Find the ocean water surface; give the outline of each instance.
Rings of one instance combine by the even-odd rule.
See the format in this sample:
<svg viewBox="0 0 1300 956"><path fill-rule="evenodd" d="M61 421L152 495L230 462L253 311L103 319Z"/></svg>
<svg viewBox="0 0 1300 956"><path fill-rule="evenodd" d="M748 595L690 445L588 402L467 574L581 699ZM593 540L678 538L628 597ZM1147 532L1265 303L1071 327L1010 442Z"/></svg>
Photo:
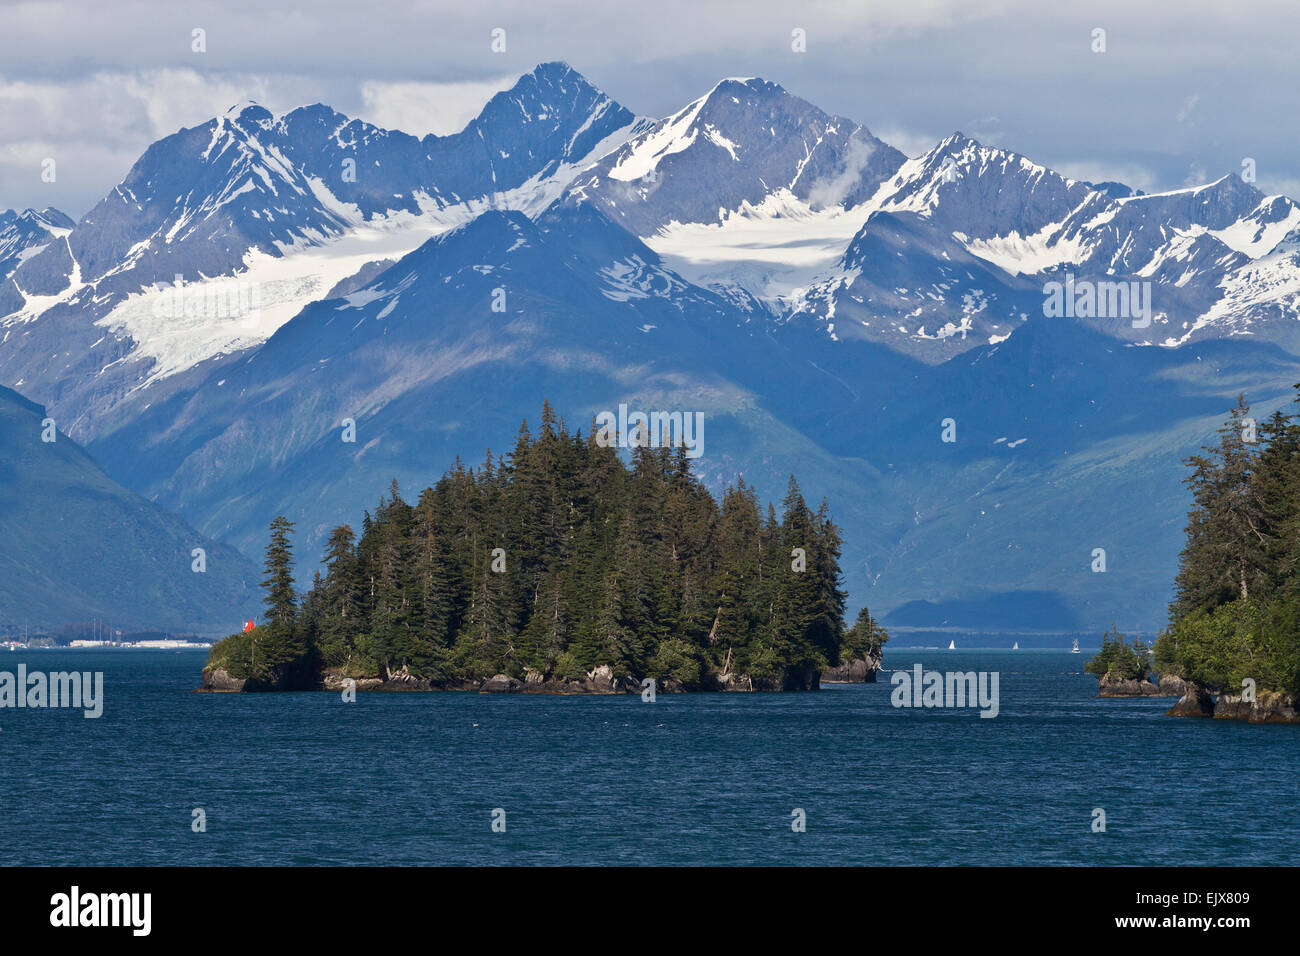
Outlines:
<svg viewBox="0 0 1300 956"><path fill-rule="evenodd" d="M815 693L659 695L653 704L634 696L566 697L449 693L359 694L353 704L334 694L194 694L205 655L194 651L112 650L15 651L0 656L0 670L103 671L104 716L87 720L76 710L0 709L5 807L0 816L0 862L10 865L527 864L1089 864L1176 865L1292 864L1300 855L1292 802L1300 770L1300 727L1163 717L1172 700L1101 700L1082 666L1088 655L1056 651L916 650L890 647L877 685L830 685ZM928 669L999 672L1000 714L987 720L975 709L923 710L891 707L889 673L920 662ZM1107 832L1091 832L1094 808L1106 811ZM194 808L206 812L207 832L192 832ZM795 808L806 812L806 833L790 827ZM506 832L490 828L495 808L505 810Z"/></svg>

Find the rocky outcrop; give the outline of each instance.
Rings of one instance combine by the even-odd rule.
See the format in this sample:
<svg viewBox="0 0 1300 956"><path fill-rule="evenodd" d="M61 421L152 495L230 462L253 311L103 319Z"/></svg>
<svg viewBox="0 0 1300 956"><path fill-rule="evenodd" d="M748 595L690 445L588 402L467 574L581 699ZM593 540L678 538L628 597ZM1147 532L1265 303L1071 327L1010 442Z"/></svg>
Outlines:
<svg viewBox="0 0 1300 956"><path fill-rule="evenodd" d="M244 690L247 682L245 679L232 677L224 668L205 668L202 675L201 689L207 691L239 692Z"/></svg>
<svg viewBox="0 0 1300 956"><path fill-rule="evenodd" d="M820 686L820 670L812 667L806 668L792 668L787 670L782 679L782 683L779 689L786 691L807 691L818 690Z"/></svg>
<svg viewBox="0 0 1300 956"><path fill-rule="evenodd" d="M570 680L555 678L545 679L541 681L525 681L523 692L527 693L540 694L568 695L573 694L589 694L594 692L589 687L586 681Z"/></svg>
<svg viewBox="0 0 1300 956"><path fill-rule="evenodd" d="M375 686L367 688L386 692L425 691L435 689L435 682L427 678L418 677L411 674L408 666L404 666L396 671L386 668L384 679Z"/></svg>
<svg viewBox="0 0 1300 956"><path fill-rule="evenodd" d="M383 685L384 681L376 677L361 677L355 678L336 673L325 673L322 678L322 689L327 691L340 692L348 689L350 681L355 681L355 691L366 691L377 690Z"/></svg>
<svg viewBox="0 0 1300 956"><path fill-rule="evenodd" d="M1246 700L1241 693L1220 693L1216 696L1206 687L1185 681L1188 690L1166 714L1170 716L1212 717L1216 719L1242 720L1253 723L1300 723L1300 702L1290 695L1275 691L1263 690L1258 691L1254 700Z"/></svg>
<svg viewBox="0 0 1300 956"><path fill-rule="evenodd" d="M608 665L600 665L587 674L587 684L591 693L614 693L618 691L619 687L612 668Z"/></svg>
<svg viewBox="0 0 1300 956"><path fill-rule="evenodd" d="M524 682L504 674L498 674L483 682L479 690L484 693L518 693L524 688Z"/></svg>
<svg viewBox="0 0 1300 956"><path fill-rule="evenodd" d="M1289 695L1269 690L1260 690L1253 701L1244 701L1241 694L1219 694L1213 709L1213 717L1217 719L1231 719L1244 720L1254 723L1300 723L1300 713L1297 709L1297 701Z"/></svg>
<svg viewBox="0 0 1300 956"><path fill-rule="evenodd" d="M1139 679L1118 678L1111 670L1099 679L1098 697L1118 698L1123 697L1168 697L1181 698L1192 688L1192 684L1179 676L1167 674L1159 677L1157 683L1147 678Z"/></svg>
<svg viewBox="0 0 1300 956"><path fill-rule="evenodd" d="M1194 685L1190 682L1178 676L1170 674L1160 675L1158 686L1159 690L1159 696L1174 697L1182 697L1192 689Z"/></svg>
<svg viewBox="0 0 1300 956"><path fill-rule="evenodd" d="M861 683L876 682L878 672L880 664L880 660L858 659L837 666L827 668L821 672L820 683Z"/></svg>
<svg viewBox="0 0 1300 956"><path fill-rule="evenodd" d="M715 675L715 685L718 690L726 692L751 692L755 690L753 681L746 675L728 672L728 673Z"/></svg>
<svg viewBox="0 0 1300 956"><path fill-rule="evenodd" d="M1209 717L1213 715L1215 704L1213 697L1205 688L1194 684L1189 686L1187 691L1167 713L1167 716L1202 717Z"/></svg>
<svg viewBox="0 0 1300 956"><path fill-rule="evenodd" d="M1147 679L1138 679L1122 678L1115 675L1113 671L1108 671L1099 679L1098 697L1148 697L1161 696L1160 688L1154 683Z"/></svg>

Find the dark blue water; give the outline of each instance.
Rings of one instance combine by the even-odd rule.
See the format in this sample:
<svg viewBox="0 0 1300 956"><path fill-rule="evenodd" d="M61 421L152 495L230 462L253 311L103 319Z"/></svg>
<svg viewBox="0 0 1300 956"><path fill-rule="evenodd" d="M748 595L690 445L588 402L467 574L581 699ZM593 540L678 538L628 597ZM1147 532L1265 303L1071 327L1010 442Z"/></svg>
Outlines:
<svg viewBox="0 0 1300 956"><path fill-rule="evenodd" d="M1097 700L1095 680L1080 672L1085 656L1049 651L914 651L890 648L886 667L999 671L1001 714L982 720L977 711L894 709L888 684L831 686L812 694L661 695L653 705L634 697L556 697L461 694L362 694L350 705L334 694L192 694L205 655L191 651L40 651L3 653L0 669L101 670L105 673L105 715L89 721L78 711L0 710L4 798L0 821L2 864L1293 864L1300 856L1293 806L1300 765L1300 727L1164 718L1170 700ZM807 833L794 833L790 825L793 808L807 811ZM1107 813L1107 833L1089 830L1094 807ZM506 810L506 833L491 832L491 810ZM192 809L207 813L207 833L191 832Z"/></svg>

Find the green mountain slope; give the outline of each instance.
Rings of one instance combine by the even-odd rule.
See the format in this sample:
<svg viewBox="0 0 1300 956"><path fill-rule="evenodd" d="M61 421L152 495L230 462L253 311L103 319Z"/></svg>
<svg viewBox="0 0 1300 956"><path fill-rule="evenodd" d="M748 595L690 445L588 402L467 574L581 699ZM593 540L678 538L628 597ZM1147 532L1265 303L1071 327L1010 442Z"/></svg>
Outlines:
<svg viewBox="0 0 1300 956"><path fill-rule="evenodd" d="M0 630L18 627L48 628L97 616L123 627L157 628L206 634L228 633L243 618L258 613L257 568L235 550L204 538L178 518L114 483L79 445L58 431L51 442L42 441L46 418L43 408L0 386ZM193 550L203 548L205 571L195 572Z"/></svg>

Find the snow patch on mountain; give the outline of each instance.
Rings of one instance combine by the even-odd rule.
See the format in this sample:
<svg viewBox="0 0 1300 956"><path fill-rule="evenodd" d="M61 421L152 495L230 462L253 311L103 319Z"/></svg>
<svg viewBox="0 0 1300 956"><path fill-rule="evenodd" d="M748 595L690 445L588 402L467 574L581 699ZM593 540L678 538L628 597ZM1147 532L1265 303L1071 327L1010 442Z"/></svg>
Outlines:
<svg viewBox="0 0 1300 956"><path fill-rule="evenodd" d="M692 128L699 113L712 93L698 99L631 144L610 169L607 174L610 178L624 182L645 179L654 172L665 157L686 150L695 142L698 132Z"/></svg>
<svg viewBox="0 0 1300 956"><path fill-rule="evenodd" d="M140 388L190 368L206 360L256 347L312 302L321 299L333 287L375 261L400 259L428 240L463 225L493 208L525 210L543 208L563 187L547 182L532 182L492 198L443 207L423 193L417 193L419 214L401 212L365 220L356 209L334 199L320 180L314 180L320 201L335 210L349 228L339 236L311 234L277 245L277 256L254 249L245 254L241 269L235 275L210 277L183 283L180 308L176 306L176 292L165 282L130 295L95 324L118 334L128 335L137 345L134 355L153 362L149 375L135 387ZM243 289L248 289L258 306L252 313L225 314L221 305Z"/></svg>
<svg viewBox="0 0 1300 956"><path fill-rule="evenodd" d="M869 202L849 209L834 205L817 210L784 187L775 190L755 206L745 201L739 209L726 212L717 223L682 223L675 220L644 240L675 271L694 284L710 287L737 285L778 308L796 298L817 277L835 265L874 207Z"/></svg>

